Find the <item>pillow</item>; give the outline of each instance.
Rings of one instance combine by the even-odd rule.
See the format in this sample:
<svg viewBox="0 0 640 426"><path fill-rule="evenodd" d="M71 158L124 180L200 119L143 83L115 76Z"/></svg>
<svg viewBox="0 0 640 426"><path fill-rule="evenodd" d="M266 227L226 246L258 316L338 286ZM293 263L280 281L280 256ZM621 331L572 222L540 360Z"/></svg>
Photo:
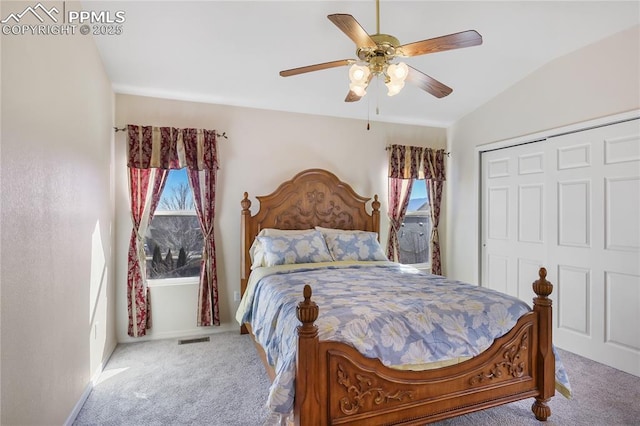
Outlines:
<svg viewBox="0 0 640 426"><path fill-rule="evenodd" d="M305 234L314 232L314 229L294 230L289 230L273 228L264 228L259 232L258 236L275 236L290 235L294 235Z"/></svg>
<svg viewBox="0 0 640 426"><path fill-rule="evenodd" d="M315 229L321 232L326 237L327 234L348 234L367 233L367 232L375 234L377 240L377 233L369 232L371 231L357 230L347 230L331 228L328 228L317 226L316 225Z"/></svg>
<svg viewBox="0 0 640 426"><path fill-rule="evenodd" d="M258 267L264 266L264 251L262 250L262 246L258 238L255 238L249 250L252 270ZM306 234L314 232L314 229L298 230L285 230L273 228L263 228L258 234L258 236L269 236L292 235Z"/></svg>
<svg viewBox="0 0 640 426"><path fill-rule="evenodd" d="M260 266L272 266L286 264L312 263L332 261L333 259L327 248L325 241L321 233L317 231L313 231L309 233L294 234L275 236L258 236L257 238L262 247L264 255L262 265Z"/></svg>
<svg viewBox="0 0 640 426"><path fill-rule="evenodd" d="M366 232L368 231L358 230L348 230L333 228L329 228L317 226L316 225L315 230L322 232L324 234L329 234L334 233L332 234L339 233L355 233Z"/></svg>
<svg viewBox="0 0 640 426"><path fill-rule="evenodd" d="M377 233L361 231L360 232L340 233L329 233L325 234L325 239L330 252L335 261L353 260L356 261L386 261L388 260L382 248L377 240Z"/></svg>

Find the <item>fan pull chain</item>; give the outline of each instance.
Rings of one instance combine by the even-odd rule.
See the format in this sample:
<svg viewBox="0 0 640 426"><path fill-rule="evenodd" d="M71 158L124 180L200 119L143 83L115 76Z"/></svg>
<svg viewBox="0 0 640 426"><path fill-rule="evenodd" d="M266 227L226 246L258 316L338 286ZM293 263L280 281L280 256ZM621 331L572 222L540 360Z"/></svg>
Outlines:
<svg viewBox="0 0 640 426"><path fill-rule="evenodd" d="M367 125L366 129L369 130L370 130L370 103L368 98L367 101Z"/></svg>

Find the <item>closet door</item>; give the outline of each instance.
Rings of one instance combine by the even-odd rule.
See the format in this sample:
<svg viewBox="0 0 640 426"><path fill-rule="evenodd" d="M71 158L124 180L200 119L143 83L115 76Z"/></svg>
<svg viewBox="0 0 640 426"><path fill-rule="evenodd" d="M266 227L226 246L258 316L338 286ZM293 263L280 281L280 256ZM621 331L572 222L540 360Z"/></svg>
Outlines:
<svg viewBox="0 0 640 426"><path fill-rule="evenodd" d="M516 295L530 304L533 297L531 283L539 266L545 266L549 273L548 277L555 285L552 297L554 304L554 343L560 347L636 375L640 374L640 120L626 122L549 138L540 142L482 153L482 244L481 285Z"/></svg>
<svg viewBox="0 0 640 426"><path fill-rule="evenodd" d="M481 166L483 187L482 192L481 285L515 296L530 303L535 295L530 284L538 275L539 266L547 265L548 238L546 232L548 218L546 213L547 187L545 172L545 146L543 141L489 152L483 153Z"/></svg>

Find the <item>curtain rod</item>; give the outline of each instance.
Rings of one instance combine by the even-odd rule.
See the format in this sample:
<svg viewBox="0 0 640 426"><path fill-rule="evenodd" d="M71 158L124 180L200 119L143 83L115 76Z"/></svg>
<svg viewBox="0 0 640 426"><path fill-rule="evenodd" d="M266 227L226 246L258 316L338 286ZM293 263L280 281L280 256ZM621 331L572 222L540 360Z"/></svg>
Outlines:
<svg viewBox="0 0 640 426"><path fill-rule="evenodd" d="M221 134L216 132L216 136L219 137L221 137L225 139L229 139L228 138L225 131ZM126 131L127 129L126 127L118 128L119 127L114 127L114 130L116 133L120 131ZM198 132L201 132L201 130L198 130Z"/></svg>
<svg viewBox="0 0 640 426"><path fill-rule="evenodd" d="M385 147L385 151L387 151L391 149L391 145L388 145ZM451 155L451 153L449 152L444 152L444 154L448 157L452 156Z"/></svg>

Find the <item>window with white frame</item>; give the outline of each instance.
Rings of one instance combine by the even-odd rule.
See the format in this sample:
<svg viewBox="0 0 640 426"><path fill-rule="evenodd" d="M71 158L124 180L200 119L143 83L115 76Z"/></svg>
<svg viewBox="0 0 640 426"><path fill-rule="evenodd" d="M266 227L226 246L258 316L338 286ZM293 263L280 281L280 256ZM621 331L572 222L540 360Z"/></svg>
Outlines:
<svg viewBox="0 0 640 426"><path fill-rule="evenodd" d="M187 169L180 169L170 170L160 200L145 236L146 270L147 278L151 280L198 277L200 273L200 267L203 245L203 238L201 228L195 211L192 192L187 179Z"/></svg>
<svg viewBox="0 0 640 426"><path fill-rule="evenodd" d="M429 198L426 187L426 180L420 179L415 179L413 184L407 211L398 236L399 240L399 262L412 265L421 268L428 268L430 264L430 237L431 231L430 208Z"/></svg>

